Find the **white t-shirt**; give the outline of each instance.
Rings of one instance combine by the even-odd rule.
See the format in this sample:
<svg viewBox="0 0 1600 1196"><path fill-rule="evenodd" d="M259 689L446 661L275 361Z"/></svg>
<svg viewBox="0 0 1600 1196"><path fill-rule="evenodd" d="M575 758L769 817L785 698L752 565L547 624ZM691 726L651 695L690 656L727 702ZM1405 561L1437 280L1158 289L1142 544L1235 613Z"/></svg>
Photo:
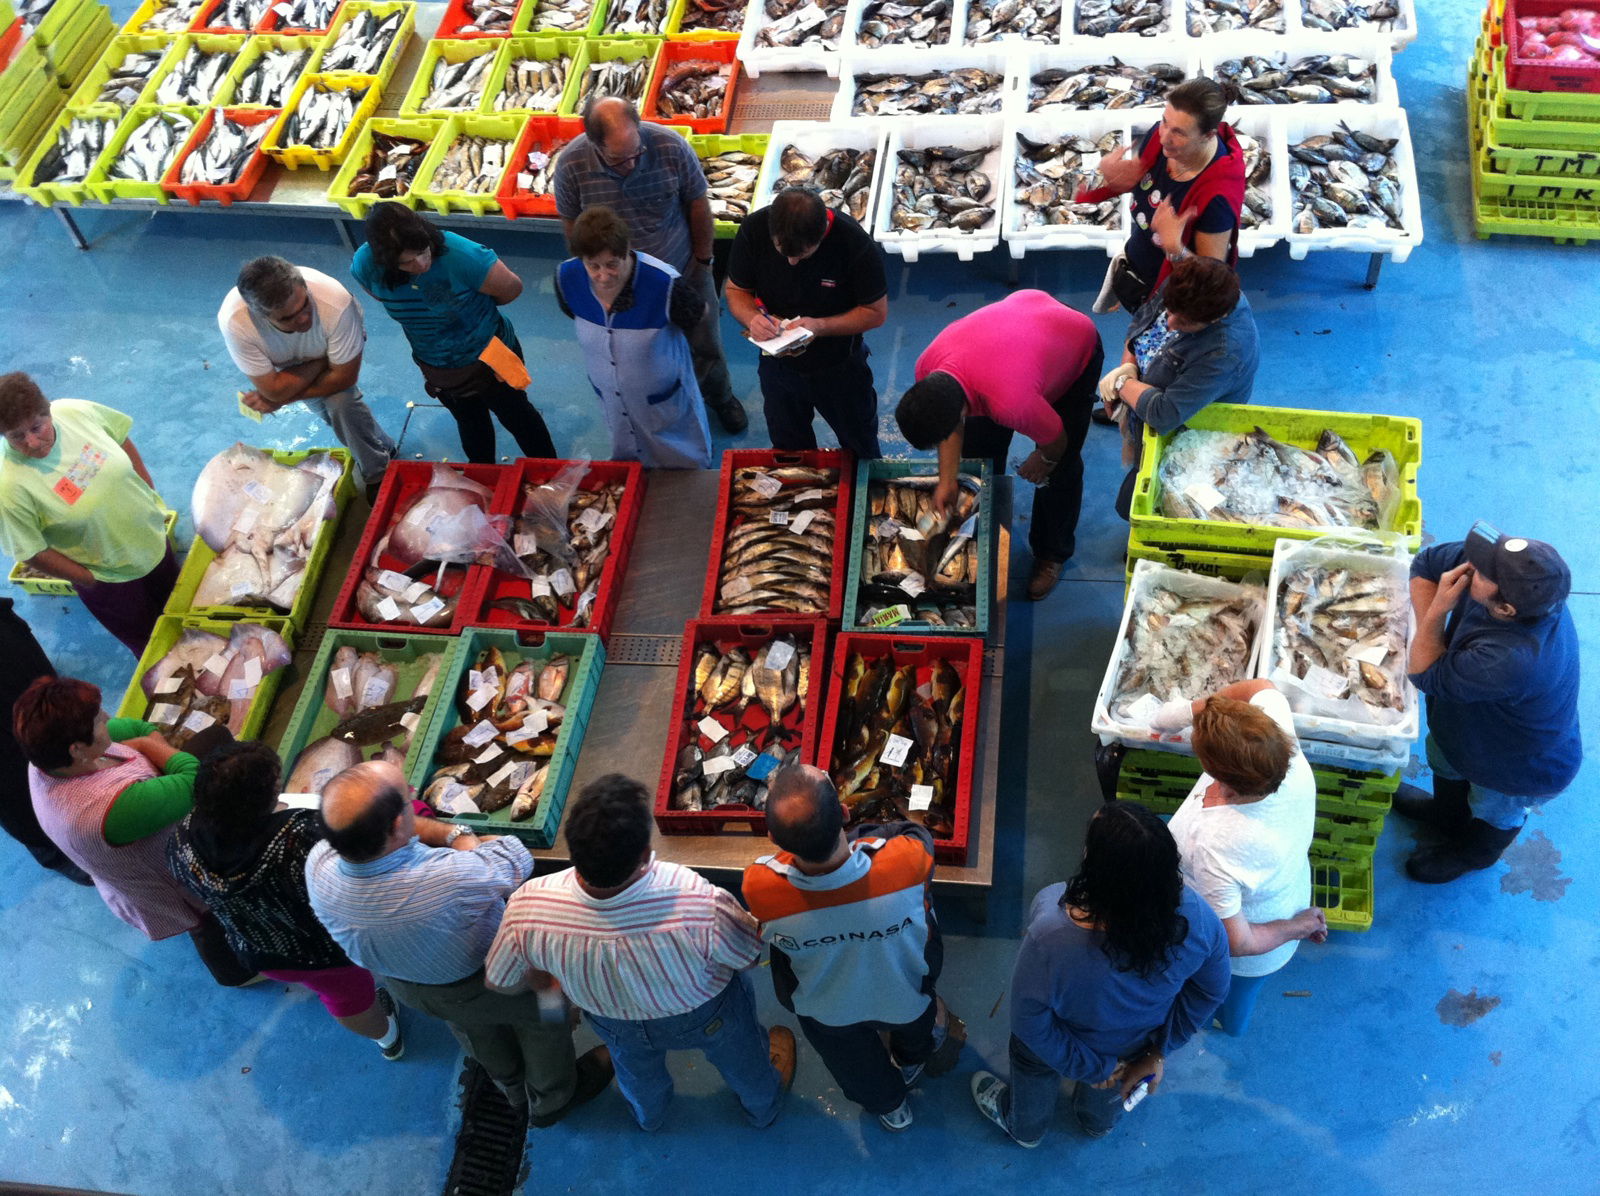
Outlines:
<svg viewBox="0 0 1600 1196"><path fill-rule="evenodd" d="M1276 792L1252 804L1204 807L1203 799L1214 778L1204 772L1168 825L1179 849L1183 875L1222 920L1242 912L1250 923L1263 923L1291 917L1311 905L1311 880L1308 854L1314 828L1316 787L1313 771L1297 744L1285 780ZM1251 977L1267 975L1283 967L1294 954L1299 941L1290 941L1263 955L1232 958L1233 975ZM1250 699L1294 738L1293 714L1285 697L1276 690L1264 690Z"/></svg>
<svg viewBox="0 0 1600 1196"><path fill-rule="evenodd" d="M248 377L257 377L325 356L331 365L341 365L362 354L366 335L361 308L349 291L333 278L311 268L299 267L310 297L313 315L311 327L303 333L284 333L250 308L235 286L226 296L218 313L218 325L233 362Z"/></svg>

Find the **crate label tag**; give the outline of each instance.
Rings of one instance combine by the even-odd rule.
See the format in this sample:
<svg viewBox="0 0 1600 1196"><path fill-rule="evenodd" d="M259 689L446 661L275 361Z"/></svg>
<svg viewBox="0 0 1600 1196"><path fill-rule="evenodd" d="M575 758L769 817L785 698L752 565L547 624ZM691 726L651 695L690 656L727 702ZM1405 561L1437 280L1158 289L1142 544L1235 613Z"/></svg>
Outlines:
<svg viewBox="0 0 1600 1196"><path fill-rule="evenodd" d="M427 582L419 580L407 587L401 597L403 601L409 604L416 604L431 588Z"/></svg>
<svg viewBox="0 0 1600 1196"><path fill-rule="evenodd" d="M389 165L381 169L377 177L377 182L380 183L397 179L399 171L398 165Z"/></svg>
<svg viewBox="0 0 1600 1196"><path fill-rule="evenodd" d="M579 530L592 537L604 527L610 518L608 514L594 507L590 507L583 510L576 518L573 523L574 529Z"/></svg>
<svg viewBox="0 0 1600 1196"><path fill-rule="evenodd" d="M375 608L382 621L399 621L401 613L399 606L392 597L385 597Z"/></svg>
<svg viewBox="0 0 1600 1196"><path fill-rule="evenodd" d="M377 579L380 586L395 593L403 593L412 585L412 579L401 573L386 569L381 571Z"/></svg>
<svg viewBox="0 0 1600 1196"><path fill-rule="evenodd" d="M253 689L262 678L263 670L260 658L252 657L246 660L244 668L244 682Z"/></svg>
<svg viewBox="0 0 1600 1196"><path fill-rule="evenodd" d="M185 717L182 723L183 728L196 733L202 731L215 724L216 720L210 715L202 711L194 710Z"/></svg>
<svg viewBox="0 0 1600 1196"><path fill-rule="evenodd" d="M790 531L795 534L803 534L807 528L816 516L816 510L806 510L797 515L790 524Z"/></svg>
<svg viewBox="0 0 1600 1196"><path fill-rule="evenodd" d="M697 725L700 732L714 744L719 743L729 735L729 730L713 717L707 715L701 719Z"/></svg>
<svg viewBox="0 0 1600 1196"><path fill-rule="evenodd" d="M369 679L361 696L363 707L371 707L380 705L390 695L386 692L388 687L385 678L380 675Z"/></svg>
<svg viewBox="0 0 1600 1196"><path fill-rule="evenodd" d="M576 585L570 570L563 568L556 571L550 578L550 585L555 594L564 599L569 597L576 592Z"/></svg>
<svg viewBox="0 0 1600 1196"><path fill-rule="evenodd" d="M425 624L445 609L447 605L443 599L436 596L426 603L413 607L411 613L418 624Z"/></svg>
<svg viewBox="0 0 1600 1196"><path fill-rule="evenodd" d="M156 724L171 725L177 720L182 711L182 707L167 703L159 703L152 707L148 713L146 721Z"/></svg>
<svg viewBox="0 0 1600 1196"><path fill-rule="evenodd" d="M517 532L514 537L513 545L515 554L519 557L533 555L538 551L537 538L533 532Z"/></svg>
<svg viewBox="0 0 1600 1196"><path fill-rule="evenodd" d="M749 485L759 495L766 498L771 498L780 492L784 488L781 480L768 474L760 473L750 480Z"/></svg>
<svg viewBox="0 0 1600 1196"><path fill-rule="evenodd" d="M401 715L398 721L401 726L408 732L414 732L417 726L420 722L420 713L413 711L408 711Z"/></svg>
<svg viewBox="0 0 1600 1196"><path fill-rule="evenodd" d="M263 505L272 501L273 496L271 491L259 481L251 481L244 484L242 488L245 494L254 501Z"/></svg>
<svg viewBox="0 0 1600 1196"><path fill-rule="evenodd" d="M925 538L922 533L913 527L907 526L901 526L898 533L900 538L915 541L923 541Z"/></svg>
<svg viewBox="0 0 1600 1196"><path fill-rule="evenodd" d="M923 811L931 808L934 792L932 785L911 785L908 806L910 811Z"/></svg>
<svg viewBox="0 0 1600 1196"><path fill-rule="evenodd" d="M485 781L486 787L493 788L499 787L502 783L507 781L516 770L519 762L513 761L508 761Z"/></svg>
<svg viewBox="0 0 1600 1196"><path fill-rule="evenodd" d="M1377 644L1361 650L1349 653L1349 658L1360 663L1366 663L1375 667L1380 665L1390 652L1387 644Z"/></svg>
<svg viewBox="0 0 1600 1196"><path fill-rule="evenodd" d="M176 692L182 688L182 679L175 675L168 677L155 687L154 694L159 696Z"/></svg>
<svg viewBox="0 0 1600 1196"><path fill-rule="evenodd" d="M331 670L330 677L336 698L342 700L350 697L353 693L353 686L350 668L342 667Z"/></svg>
<svg viewBox="0 0 1600 1196"><path fill-rule="evenodd" d="M764 752L756 758L747 769L747 777L758 782L766 780L779 765L778 758Z"/></svg>
<svg viewBox="0 0 1600 1196"><path fill-rule="evenodd" d="M731 758L734 764L741 769L746 769L757 759L757 753L750 749L748 745L743 745L734 752Z"/></svg>
<svg viewBox="0 0 1600 1196"><path fill-rule="evenodd" d="M775 509L769 512L769 523L780 526L787 526L790 522L790 512L785 509Z"/></svg>
<svg viewBox="0 0 1600 1196"><path fill-rule="evenodd" d="M221 677L226 670L228 663L228 657L221 653L215 653L202 665L202 672L208 672Z"/></svg>
<svg viewBox="0 0 1600 1196"><path fill-rule="evenodd" d="M1213 486L1202 481L1197 481L1186 487L1183 492L1185 496L1189 498L1205 510L1210 511L1226 504L1226 496Z"/></svg>
<svg viewBox="0 0 1600 1196"><path fill-rule="evenodd" d="M466 703L471 710L475 712L479 711L498 695L498 686L490 685L482 685L472 691L467 698Z"/></svg>
<svg viewBox="0 0 1600 1196"><path fill-rule="evenodd" d="M227 696L230 701L244 700L252 695L256 687L242 678L236 678L229 683Z"/></svg>
<svg viewBox="0 0 1600 1196"><path fill-rule="evenodd" d="M496 737L498 731L492 722L485 720L475 725L463 738L463 743L469 747L478 747L488 743Z"/></svg>
<svg viewBox="0 0 1600 1196"><path fill-rule="evenodd" d="M913 598L924 592L926 588L926 584L922 576L916 573L910 573L902 580L899 587Z"/></svg>
<svg viewBox="0 0 1600 1196"><path fill-rule="evenodd" d="M891 767L898 767L904 764L912 744L912 740L902 736L891 734L888 738L885 748L880 757L880 762Z"/></svg>
<svg viewBox="0 0 1600 1196"><path fill-rule="evenodd" d="M1305 687L1330 699L1342 698L1350 687L1345 677L1322 666L1310 665L1303 680Z"/></svg>
<svg viewBox="0 0 1600 1196"><path fill-rule="evenodd" d="M530 589L531 597L536 598L552 596L553 592L549 579L543 577L535 577L530 580Z"/></svg>
<svg viewBox="0 0 1600 1196"><path fill-rule="evenodd" d="M796 496L792 501L796 505L824 500L828 497L826 491L819 489L809 489Z"/></svg>
<svg viewBox="0 0 1600 1196"><path fill-rule="evenodd" d="M869 619L869 625L878 628L893 626L910 619L911 613L909 607L904 604L897 604L878 611Z"/></svg>

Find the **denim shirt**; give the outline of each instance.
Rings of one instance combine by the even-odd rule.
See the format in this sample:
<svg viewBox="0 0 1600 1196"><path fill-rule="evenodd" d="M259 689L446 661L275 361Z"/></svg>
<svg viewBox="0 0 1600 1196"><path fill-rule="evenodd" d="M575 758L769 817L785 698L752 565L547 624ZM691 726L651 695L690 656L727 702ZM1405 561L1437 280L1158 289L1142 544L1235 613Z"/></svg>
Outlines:
<svg viewBox="0 0 1600 1196"><path fill-rule="evenodd" d="M1258 333L1247 299L1241 294L1236 305L1227 315L1194 333L1180 333L1157 352L1139 379L1150 387L1139 398L1136 418L1162 434L1172 431L1200 409L1214 402L1249 403L1259 357ZM1166 316L1164 286L1138 312L1125 340L1129 347L1157 320Z"/></svg>

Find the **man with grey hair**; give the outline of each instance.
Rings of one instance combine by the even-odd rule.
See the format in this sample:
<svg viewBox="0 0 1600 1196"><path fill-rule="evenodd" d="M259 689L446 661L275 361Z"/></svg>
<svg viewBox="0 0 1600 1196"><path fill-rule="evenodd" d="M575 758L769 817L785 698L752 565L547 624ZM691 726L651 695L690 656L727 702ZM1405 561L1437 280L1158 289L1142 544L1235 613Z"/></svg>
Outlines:
<svg viewBox="0 0 1600 1196"><path fill-rule="evenodd" d="M297 267L279 256L262 256L246 263L218 312L218 324L232 360L253 384L242 400L250 409L266 414L302 401L331 426L339 441L349 448L371 497L397 447L378 424L356 386L366 337L362 312L353 295L336 280L314 269Z"/></svg>
<svg viewBox="0 0 1600 1196"><path fill-rule="evenodd" d="M568 143L557 159L553 189L566 235L570 238L574 222L584 209L601 204L616 212L628 226L632 248L661 260L682 276L706 305L706 314L687 332L697 379L707 408L729 433L743 432L749 421L732 388L721 340L720 305L713 273L714 228L704 172L694 151L680 135L660 125L642 124L634 105L617 97L605 97L590 103L583 116L585 132Z"/></svg>

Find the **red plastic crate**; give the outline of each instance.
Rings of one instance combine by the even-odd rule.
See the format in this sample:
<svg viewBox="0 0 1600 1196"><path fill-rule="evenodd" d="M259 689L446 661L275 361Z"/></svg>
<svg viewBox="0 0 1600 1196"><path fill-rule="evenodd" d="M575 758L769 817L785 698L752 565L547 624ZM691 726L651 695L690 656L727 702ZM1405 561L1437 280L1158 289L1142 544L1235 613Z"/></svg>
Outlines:
<svg viewBox="0 0 1600 1196"><path fill-rule="evenodd" d="M450 0L433 37L447 39L503 38L511 36L512 30L510 25L503 31L462 31L461 26L472 23L466 7L468 0ZM513 7L519 10L523 0L519 0ZM514 12L512 24L516 23Z"/></svg>
<svg viewBox="0 0 1600 1196"><path fill-rule="evenodd" d="M659 124L691 127L694 132L702 134L718 134L726 132L734 105L741 72L736 55L739 42L731 40L684 42L669 39L663 46L655 80L640 111L642 119ZM730 64L730 74L721 114L711 118L693 118L686 116L664 116L657 111L657 100L662 83L668 73L676 66L689 61L706 61Z"/></svg>
<svg viewBox="0 0 1600 1196"><path fill-rule="evenodd" d="M935 839L936 860L964 866L969 848L972 778L982 685L983 645L980 639L948 637L936 638L845 632L836 637L832 648L825 718L815 764L830 773L848 661L858 652L871 661L890 655L897 667L918 664L917 682L921 686L927 679L922 666L941 660L948 661L960 677L965 694L958 763L952 835L947 839Z"/></svg>
<svg viewBox="0 0 1600 1196"><path fill-rule="evenodd" d="M1582 62L1561 62L1520 56L1522 42L1521 17L1553 17L1570 8L1593 12L1600 11L1600 4L1576 2L1569 0L1506 0L1503 35L1506 43L1505 78L1507 88L1518 90L1588 93L1600 93L1600 63Z"/></svg>
<svg viewBox="0 0 1600 1196"><path fill-rule="evenodd" d="M756 650L781 634L792 634L802 646L810 639L807 710L801 712L798 701L786 716L783 725L801 731L800 759L814 760L821 720L816 716L825 674L824 659L827 643L827 624L819 618L797 623L738 618L692 619L686 625L672 710L673 730L668 740L656 797L655 816L659 829L666 834L715 834L730 825L747 828L759 836L767 832L764 812L734 807L703 811L674 811L668 809L677 757L693 734L702 750L712 747L710 740L698 731L686 712L697 647L703 643L713 643L722 653L738 646ZM727 708L712 716L736 735L742 730L753 733L771 725L761 705L753 701L736 724Z"/></svg>
<svg viewBox="0 0 1600 1196"><path fill-rule="evenodd" d="M10 64L22 42L24 29L24 21L22 17L16 17L10 25L0 35L0 71L5 70Z"/></svg>
<svg viewBox="0 0 1600 1196"><path fill-rule="evenodd" d="M645 480L644 468L637 462L594 461L579 487L589 491L619 480L625 485L611 532L611 550L602 568L593 614L588 627L570 627L570 612L563 608L556 629L577 632L593 631L604 639L609 635L642 509ZM492 609L490 603L501 598L529 596L527 579L486 567L474 576L474 587L467 599L468 623L475 626L523 629L549 629L553 625L522 618L506 610ZM541 485L574 463L566 460L522 458L511 466L514 480L507 499L510 505L494 513L515 515L520 509L525 485Z"/></svg>
<svg viewBox="0 0 1600 1196"><path fill-rule="evenodd" d="M408 623L368 621L359 611L356 601L357 589L371 560L374 547L393 523L399 510L428 485L435 463L396 461L389 465L348 574L341 587L327 625L342 630L381 631L415 634L457 635L465 625L470 595L483 566L451 564L446 577L444 596L458 595L455 617L450 625L442 627L421 627ZM514 467L508 465L452 464L446 466L491 489L490 512L508 510ZM400 569L403 563L385 554L376 562L380 568ZM431 585L435 573L426 575Z"/></svg>
<svg viewBox="0 0 1600 1196"><path fill-rule="evenodd" d="M830 593L827 617L836 625L841 616L850 555L852 506L855 466L853 457L842 449L795 451L742 449L724 451L720 478L718 502L711 543L711 555L699 613L700 618L724 617L713 608L717 599L726 537L737 523L730 523L732 478L735 471L743 468L786 467L835 468L839 473L839 492L834 509L835 537L833 556L833 583ZM797 614L789 612L763 612L755 616L765 620L809 620L823 614Z"/></svg>
<svg viewBox="0 0 1600 1196"><path fill-rule="evenodd" d="M183 164L211 131L218 109L208 109L161 181L164 190L195 205L209 199L226 206L237 200L247 199L259 183L270 161L259 146L237 180L229 184L184 183L180 181ZM243 108L222 110L227 117L242 125L255 125L277 120L282 110Z"/></svg>
<svg viewBox="0 0 1600 1196"><path fill-rule="evenodd" d="M518 191L516 182L518 173L522 171L531 152L540 149L555 157L556 151L583 132L583 120L577 117L551 116L530 116L512 151L509 166L501 182L497 198L506 217L512 219L522 216L554 217L558 215L554 193L534 196Z"/></svg>
<svg viewBox="0 0 1600 1196"><path fill-rule="evenodd" d="M263 33L291 35L296 34L325 34L338 19L342 8L342 4L330 15L328 25L321 28L308 28L281 24L281 19L278 13L270 9L257 25L254 32Z"/></svg>

